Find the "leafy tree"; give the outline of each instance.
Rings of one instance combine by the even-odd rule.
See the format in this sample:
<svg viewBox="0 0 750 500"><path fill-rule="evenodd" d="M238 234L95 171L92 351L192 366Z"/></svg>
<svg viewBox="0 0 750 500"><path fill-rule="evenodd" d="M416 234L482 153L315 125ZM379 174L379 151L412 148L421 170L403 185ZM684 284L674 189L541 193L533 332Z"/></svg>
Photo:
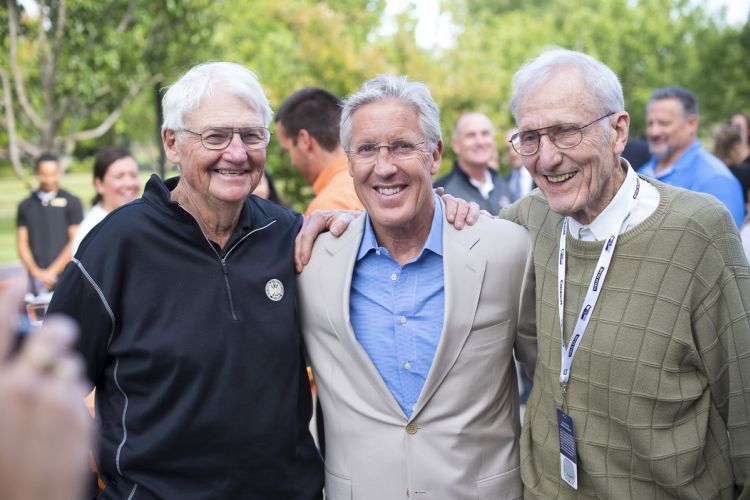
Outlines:
<svg viewBox="0 0 750 500"><path fill-rule="evenodd" d="M451 74L444 80L454 89L444 96L443 107L445 114L454 114L461 110L477 109L488 113L502 129L512 125L507 106L511 93L510 79L521 64L552 45L583 51L603 61L617 73L623 85L627 109L632 115L631 135L639 135L645 129L645 103L654 88L669 85L682 85L694 91L701 103L704 123L724 119L731 110L739 109L748 102L750 67L746 62L750 29L747 25L739 31L707 16L703 3L687 0L540 0L525 2L507 2L503 0L449 0L444 3L462 29L455 48L445 54L444 65Z"/></svg>
<svg viewBox="0 0 750 500"><path fill-rule="evenodd" d="M368 41L371 33L378 24L385 5L385 0L330 0L326 2L307 0L291 0L283 2L272 0L254 0L252 9L234 12L231 17L224 18L215 31L215 42L226 58L246 65L255 71L275 109L288 95L302 87L313 86L322 87L339 96L347 95L357 89L363 81L388 68L384 56ZM302 210L313 193L297 170L289 164L289 159L281 151L276 141L272 141L267 154L267 167L280 182L285 200Z"/></svg>
<svg viewBox="0 0 750 500"><path fill-rule="evenodd" d="M3 94L3 114L0 118L8 137L10 156L17 176L25 177L20 159L21 153L34 156L46 150L61 154L66 165L79 142L98 138L110 130L128 104L143 91L152 92L152 85L174 71L204 58L212 32L210 28L218 15L220 5L210 0L112 0L105 2L97 0L41 0L34 5L39 12L35 15L14 0L6 0L4 44L7 51L0 59L0 76Z"/></svg>

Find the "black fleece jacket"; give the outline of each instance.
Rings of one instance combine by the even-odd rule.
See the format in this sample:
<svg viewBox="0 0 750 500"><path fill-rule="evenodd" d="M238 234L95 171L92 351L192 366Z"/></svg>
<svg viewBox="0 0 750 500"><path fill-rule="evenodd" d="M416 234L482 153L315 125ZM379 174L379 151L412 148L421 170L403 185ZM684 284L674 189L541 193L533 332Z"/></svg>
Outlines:
<svg viewBox="0 0 750 500"><path fill-rule="evenodd" d="M245 203L234 236L223 252L206 238L193 217L168 197L180 178L164 181L152 175L142 198L113 212L86 237L58 284L48 313L65 313L80 323L79 349L85 359L88 376L97 389L96 403L101 435L97 463L106 487L100 498L235 499L320 499L323 480L322 463L308 429L311 411L310 392L303 359L296 306L296 288L293 260L294 241L302 216L252 195Z"/></svg>

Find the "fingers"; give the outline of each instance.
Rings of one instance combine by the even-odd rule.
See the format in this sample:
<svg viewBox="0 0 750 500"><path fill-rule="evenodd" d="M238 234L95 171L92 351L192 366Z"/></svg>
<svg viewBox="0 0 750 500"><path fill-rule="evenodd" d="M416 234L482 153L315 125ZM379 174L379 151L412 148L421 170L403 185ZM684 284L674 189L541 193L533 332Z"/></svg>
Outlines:
<svg viewBox="0 0 750 500"><path fill-rule="evenodd" d="M479 215L482 216L490 218L496 218L496 217L486 210L481 210L480 212L479 210ZM478 208L478 205L477 206Z"/></svg>
<svg viewBox="0 0 750 500"><path fill-rule="evenodd" d="M335 216L332 221L330 225L330 230L331 234L337 237L341 236L346 230L351 222L358 217L364 214L364 212L355 212L342 212Z"/></svg>
<svg viewBox="0 0 750 500"><path fill-rule="evenodd" d="M301 228L295 239L295 268L298 273L302 272L303 268L309 261L311 255L314 242L318 235L325 230L326 226L325 216L325 212L314 212L310 215L305 217Z"/></svg>
<svg viewBox="0 0 750 500"><path fill-rule="evenodd" d="M44 326L29 336L20 353L5 363L0 363L0 434L0 484L10 484L13 491L8 498L33 498L66 499L80 498L83 479L88 467L88 452L93 440L93 424L82 402L86 392L82 377L82 363L70 348L76 337L76 329L72 321L61 318L50 318Z"/></svg>
<svg viewBox="0 0 750 500"><path fill-rule="evenodd" d="M469 202L469 212L466 218L466 224L470 226L474 225L477 221L481 212L479 204L475 202ZM488 215L492 216L487 212Z"/></svg>
<svg viewBox="0 0 750 500"><path fill-rule="evenodd" d="M295 240L295 268L298 273L303 271L304 266L308 263L311 256L314 243L319 234L328 230L335 236L340 236L346 229L351 221L355 218L359 216L361 212L345 210L331 210L327 211L317 211L306 217L302 227Z"/></svg>
<svg viewBox="0 0 750 500"><path fill-rule="evenodd" d="M442 198L445 204L445 212L446 218L449 223L454 223L458 209L459 205L458 199L448 194L441 194Z"/></svg>

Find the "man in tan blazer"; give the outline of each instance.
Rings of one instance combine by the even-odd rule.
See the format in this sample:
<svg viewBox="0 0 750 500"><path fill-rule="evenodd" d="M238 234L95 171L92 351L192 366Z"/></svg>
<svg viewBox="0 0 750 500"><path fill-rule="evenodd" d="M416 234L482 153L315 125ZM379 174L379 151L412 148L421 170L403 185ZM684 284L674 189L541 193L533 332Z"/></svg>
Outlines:
<svg viewBox="0 0 750 500"><path fill-rule="evenodd" d="M519 467L519 408L513 352L532 371L536 353L533 315L519 318L519 310L533 309L534 287L528 234L519 225L483 217L476 225L458 231L445 221L443 203L431 191L431 178L438 170L443 149L437 107L424 84L383 74L367 83L344 103L341 133L356 191L368 214L354 221L339 239L325 233L317 239L310 262L298 279L303 333L320 395L326 431L326 493L328 500L393 500L403 498L458 500L521 498L522 491Z"/></svg>

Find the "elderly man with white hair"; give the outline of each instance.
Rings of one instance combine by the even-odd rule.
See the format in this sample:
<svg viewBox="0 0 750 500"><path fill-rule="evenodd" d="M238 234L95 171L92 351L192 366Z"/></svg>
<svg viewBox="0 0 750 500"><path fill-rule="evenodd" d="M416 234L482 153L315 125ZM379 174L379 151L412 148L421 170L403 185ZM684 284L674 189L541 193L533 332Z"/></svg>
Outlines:
<svg viewBox="0 0 750 500"><path fill-rule="evenodd" d="M732 217L721 202L711 196L679 189L639 175L620 157L628 137L629 119L618 78L607 66L582 53L553 49L522 67L514 77L511 105L519 130L510 140L540 189L501 212L502 217L525 225L532 235L536 278L538 354L533 388L525 416L521 441L522 473L526 498L689 499L750 498L750 275Z"/></svg>
<svg viewBox="0 0 750 500"><path fill-rule="evenodd" d="M163 145L168 159L180 167L181 176L164 181L153 175L141 199L115 210L88 234L58 284L48 311L65 313L79 322L81 335L78 347L85 360L89 379L96 388L96 415L101 431L97 465L104 487L98 497L125 499L316 499L322 496L323 467L308 428L311 411L310 390L304 364L296 312L296 289L293 262L294 241L303 217L277 205L250 195L261 179L269 140L270 105L253 73L240 65L221 62L195 66L170 87L164 97Z"/></svg>

